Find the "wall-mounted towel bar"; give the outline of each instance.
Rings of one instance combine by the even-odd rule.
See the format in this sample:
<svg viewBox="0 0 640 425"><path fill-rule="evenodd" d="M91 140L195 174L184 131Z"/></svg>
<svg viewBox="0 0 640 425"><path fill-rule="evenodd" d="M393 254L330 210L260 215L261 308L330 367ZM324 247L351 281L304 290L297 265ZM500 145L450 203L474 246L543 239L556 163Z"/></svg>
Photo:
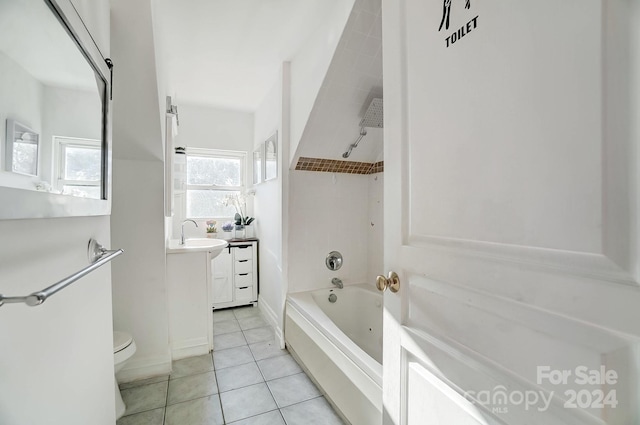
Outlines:
<svg viewBox="0 0 640 425"><path fill-rule="evenodd" d="M25 303L30 306L36 306L42 304L47 298L63 289L74 282L110 261L124 252L122 249L114 250L108 250L103 247L95 240L91 239L88 246L88 254L90 265L50 286L42 290L26 296L5 296L0 293L0 306L6 303Z"/></svg>

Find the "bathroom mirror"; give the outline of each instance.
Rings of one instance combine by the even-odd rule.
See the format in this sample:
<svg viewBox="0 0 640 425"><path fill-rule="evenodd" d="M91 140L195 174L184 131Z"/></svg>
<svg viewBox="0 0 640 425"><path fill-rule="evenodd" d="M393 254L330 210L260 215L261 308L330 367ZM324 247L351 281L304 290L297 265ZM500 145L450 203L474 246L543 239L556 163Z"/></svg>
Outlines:
<svg viewBox="0 0 640 425"><path fill-rule="evenodd" d="M0 219L100 215L110 213L109 90L109 68L92 39L70 0L0 0L0 26L4 35L0 39L0 161L4 166L0 168Z"/></svg>
<svg viewBox="0 0 640 425"><path fill-rule="evenodd" d="M265 149L264 160L265 166L264 181L268 181L277 178L277 131L275 134L265 141Z"/></svg>

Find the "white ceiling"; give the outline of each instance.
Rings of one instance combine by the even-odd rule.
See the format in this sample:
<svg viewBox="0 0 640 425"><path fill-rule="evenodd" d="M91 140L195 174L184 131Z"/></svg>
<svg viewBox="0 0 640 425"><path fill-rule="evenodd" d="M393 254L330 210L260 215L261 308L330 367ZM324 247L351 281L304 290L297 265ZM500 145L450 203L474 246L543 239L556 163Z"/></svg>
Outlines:
<svg viewBox="0 0 640 425"><path fill-rule="evenodd" d="M231 109L254 111L276 81L283 61L290 60L311 33L326 17L329 10L341 0L175 0L154 0L154 35L157 45L157 59L166 79L169 93L175 95L178 102L205 105Z"/></svg>

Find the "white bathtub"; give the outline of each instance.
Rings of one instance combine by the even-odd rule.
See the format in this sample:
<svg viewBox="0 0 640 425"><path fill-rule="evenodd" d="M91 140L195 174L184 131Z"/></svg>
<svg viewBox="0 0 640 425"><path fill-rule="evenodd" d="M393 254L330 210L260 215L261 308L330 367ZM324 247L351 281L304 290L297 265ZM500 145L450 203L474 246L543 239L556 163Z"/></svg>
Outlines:
<svg viewBox="0 0 640 425"><path fill-rule="evenodd" d="M342 289L335 288L291 294L287 298L286 309L285 340L290 350L302 363L332 402L353 425L368 424L380 424L382 419L382 296L370 285L350 285ZM333 292L337 297L336 303L330 303L328 299Z"/></svg>

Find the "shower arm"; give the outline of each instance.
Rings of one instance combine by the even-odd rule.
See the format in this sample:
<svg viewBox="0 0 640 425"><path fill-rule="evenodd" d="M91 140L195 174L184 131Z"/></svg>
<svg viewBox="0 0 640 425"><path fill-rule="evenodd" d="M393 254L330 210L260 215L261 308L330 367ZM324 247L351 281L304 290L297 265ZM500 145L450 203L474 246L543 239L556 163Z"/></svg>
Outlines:
<svg viewBox="0 0 640 425"><path fill-rule="evenodd" d="M342 154L343 158L348 158L352 152L353 149L357 147L362 138L367 135L367 132L364 126L362 127L361 128L360 133L358 137L354 143L350 144L347 151Z"/></svg>

